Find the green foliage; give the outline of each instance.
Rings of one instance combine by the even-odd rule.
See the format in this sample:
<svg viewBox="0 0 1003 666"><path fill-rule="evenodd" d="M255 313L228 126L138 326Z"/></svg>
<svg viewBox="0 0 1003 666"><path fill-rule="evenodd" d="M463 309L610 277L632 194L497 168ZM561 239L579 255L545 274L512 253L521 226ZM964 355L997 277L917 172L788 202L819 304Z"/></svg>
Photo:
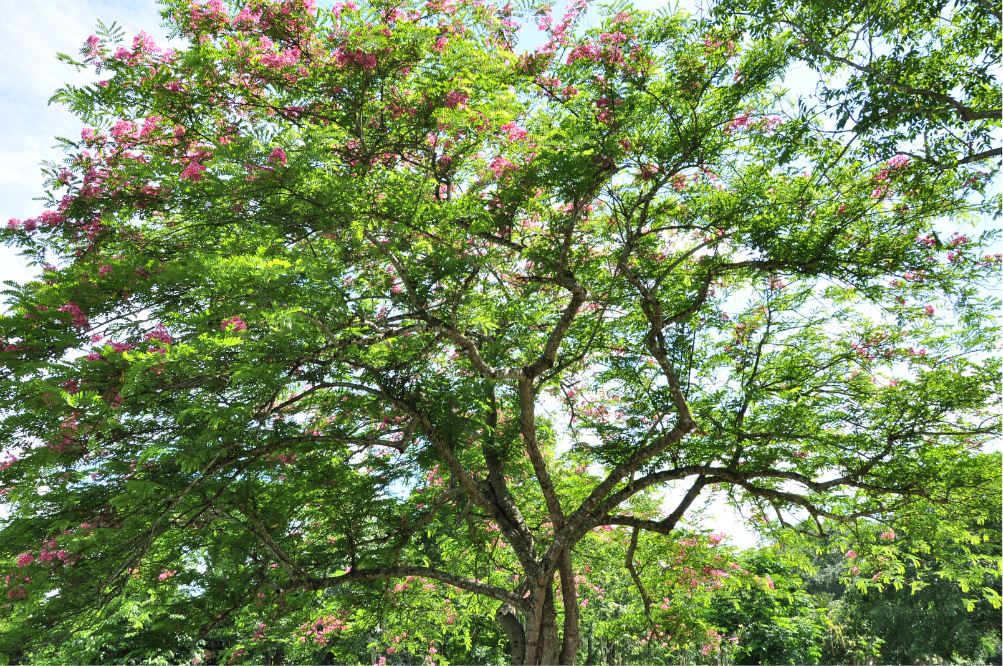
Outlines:
<svg viewBox="0 0 1003 666"><path fill-rule="evenodd" d="M878 155L889 155L900 151L942 169L975 163L996 173L1000 149L992 137L999 131L1003 105L997 78L1001 59L1001 16L999 7L983 0L965 0L953 3L918 0L884 0L864 3L846 0L764 0L753 3L724 0L715 3L714 13L729 17L737 13L750 17L752 35L772 34L786 37L788 57L806 64L822 76L817 92L837 131L859 135L867 149ZM977 180L987 175L977 171Z"/></svg>
<svg viewBox="0 0 1003 666"><path fill-rule="evenodd" d="M648 661L816 662L835 621L799 589L790 542L811 530L854 554L858 589L927 585L932 573L997 604L998 566L981 548L1000 484L999 419L997 230L966 231L980 215L998 216L998 203L965 165L949 170L901 155L880 158L830 132L819 109L790 109L778 85L791 54L785 35L743 36L744 20L640 12L621 2L602 9L593 28L578 27L582 2L560 21L538 6L550 46L533 55L514 52L514 8L474 2L370 3L319 10L304 0L200 5L173 0L163 16L187 48L162 53L141 33L128 48L114 25L87 42L77 63L109 78L54 96L90 126L65 147L65 165L48 165L48 209L37 220L11 221L0 238L40 268L39 280L7 287L0 356L0 494L11 510L0 522L0 566L8 598L0 609L0 652L20 661L257 663ZM738 554L684 521L699 500L723 496L785 547L782 560Z"/></svg>

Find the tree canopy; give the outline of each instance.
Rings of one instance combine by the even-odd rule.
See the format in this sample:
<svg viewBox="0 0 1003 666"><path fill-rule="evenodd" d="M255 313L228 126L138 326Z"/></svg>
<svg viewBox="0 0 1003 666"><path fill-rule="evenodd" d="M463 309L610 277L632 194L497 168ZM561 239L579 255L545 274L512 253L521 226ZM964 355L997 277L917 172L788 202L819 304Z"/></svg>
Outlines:
<svg viewBox="0 0 1003 666"><path fill-rule="evenodd" d="M3 500L11 511L0 523L0 555L6 587L0 652L65 641L100 626L127 656L143 649L213 661L393 661L399 653L442 664L488 634L514 664L569 664L594 656L580 623L604 620L598 600L639 598L629 629L644 635L650 659L666 659L687 640L718 651L726 638L693 615L694 604L720 591L775 586L684 518L707 497L724 496L767 532L835 540L860 587L922 584L912 539L951 545L933 553L937 574L998 605L996 559L976 548L1000 490L999 413L997 230L978 225L999 218L999 198L988 194L999 160L912 153L898 144L922 131L882 107L865 109L864 129L884 128L894 140L861 144L832 131L827 109L792 105L780 83L791 56L790 38L739 15L696 17L611 3L586 27L582 0L564 13L471 1L339 3L326 10L307 0L195 3L173 0L163 14L186 49L161 51L144 32L128 42L115 26L103 27L68 64L96 69L106 80L55 94L86 124L79 139L63 139L66 163L49 165L49 205L37 219L9 221L2 239L41 267L39 281L8 285L0 379ZM515 32L530 17L548 41L533 53L518 53ZM864 84L851 76L840 109L859 107ZM977 116L993 95L976 91L962 105ZM925 122L972 122L960 113L923 116ZM227 635L224 654L199 655Z"/></svg>

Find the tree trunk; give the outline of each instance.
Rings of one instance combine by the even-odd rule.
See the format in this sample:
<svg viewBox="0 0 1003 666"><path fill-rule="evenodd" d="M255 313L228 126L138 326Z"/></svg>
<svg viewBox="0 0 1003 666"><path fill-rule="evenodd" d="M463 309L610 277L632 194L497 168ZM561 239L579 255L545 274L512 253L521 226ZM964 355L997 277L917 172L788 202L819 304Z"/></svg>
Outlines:
<svg viewBox="0 0 1003 666"><path fill-rule="evenodd" d="M557 664L572 666L576 661L577 653L582 641L579 624L580 620L574 574L570 557L564 556L559 562L564 610L563 632L558 629L553 579L541 588L534 589L534 596L537 602L529 612L525 613L525 622L520 621L518 611L511 604L503 603L496 613L496 619L508 636L508 652L513 665L550 666ZM592 650L590 636L589 656L591 660Z"/></svg>
<svg viewBox="0 0 1003 666"><path fill-rule="evenodd" d="M538 601L535 605L534 612L526 616L526 646L525 665L530 666L551 666L557 663L560 647L554 603L553 584L552 580L540 591L535 591Z"/></svg>
<svg viewBox="0 0 1003 666"><path fill-rule="evenodd" d="M496 613L496 619L506 632L509 641L508 652L513 665L520 665L525 663L526 651L526 634L515 607L507 603L503 603Z"/></svg>
<svg viewBox="0 0 1003 666"><path fill-rule="evenodd" d="M541 590L535 590L538 601L525 615L525 624L519 621L516 609L508 604L503 604L496 613L496 619L506 632L509 640L508 652L511 656L513 665L542 666L551 666L558 664L562 646L554 602L553 581Z"/></svg>
<svg viewBox="0 0 1003 666"><path fill-rule="evenodd" d="M575 664L578 650L581 644L581 640L577 592L572 561L569 553L566 549L559 559L559 568L564 610L564 617L562 643L558 663L571 666Z"/></svg>

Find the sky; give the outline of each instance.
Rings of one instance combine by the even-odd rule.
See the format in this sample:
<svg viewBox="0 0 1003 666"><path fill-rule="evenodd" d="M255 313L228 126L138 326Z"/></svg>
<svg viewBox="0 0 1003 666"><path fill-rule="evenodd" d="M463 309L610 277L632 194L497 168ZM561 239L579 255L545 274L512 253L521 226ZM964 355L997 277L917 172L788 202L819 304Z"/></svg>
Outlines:
<svg viewBox="0 0 1003 666"><path fill-rule="evenodd" d="M82 84L94 79L92 74L76 72L74 68L56 60L57 52L77 56L85 39L94 32L97 20L118 21L130 36L143 29L159 42L166 42L157 7L152 0L77 0L70 2L55 0L0 0L0 16L4 16L4 39L0 41L0 191L0 223L12 217L22 219L38 216L42 208L41 202L35 201L44 191L40 163L46 160L62 160L63 152L56 148L56 136L79 137L82 124L60 105L47 105L48 100L57 89L66 84ZM0 246L0 280L24 281L32 277L23 261L7 248Z"/></svg>
<svg viewBox="0 0 1003 666"><path fill-rule="evenodd" d="M34 200L44 194L41 162L48 160L59 161L64 157L54 137L77 138L83 125L59 104L48 105L48 100L57 89L66 84L82 85L95 79L93 74L75 71L73 67L56 60L57 52L76 56L87 37L94 33L98 19L110 24L113 20L123 27L128 39L143 29L161 46L171 45L161 24L158 6L151 0L0 0L0 13L7 29L0 43L0 225L10 218L24 219L37 216L42 211L42 202ZM732 509L718 501L709 506L702 521L702 526L728 534L730 542L739 547L755 546L757 538ZM6 247L0 246L0 281L25 282L35 275L20 257ZM668 493L666 507L670 512L686 489L681 487ZM663 5L655 0L635 0L637 8L653 10ZM810 80L790 80L795 87L810 89ZM555 14L562 12L564 3L555 2ZM686 1L683 6L695 11L694 3Z"/></svg>

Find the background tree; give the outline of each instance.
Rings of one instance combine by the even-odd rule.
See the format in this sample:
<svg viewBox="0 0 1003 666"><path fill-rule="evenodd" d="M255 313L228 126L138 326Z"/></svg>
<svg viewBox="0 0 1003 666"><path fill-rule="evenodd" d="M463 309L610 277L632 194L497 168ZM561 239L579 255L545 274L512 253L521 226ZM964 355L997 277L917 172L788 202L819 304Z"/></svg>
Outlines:
<svg viewBox="0 0 1003 666"><path fill-rule="evenodd" d="M952 2L923 0L841 1L766 0L752 4L725 0L715 3L714 12L723 16L744 15L752 18L752 34L780 34L787 38L789 58L803 62L823 77L815 91L826 112L831 113L835 128L860 139L866 148L880 155L898 151L944 170L967 164L982 168L975 171L982 178L997 170L1001 151L998 134L1003 110L998 75L1001 62L1001 9L984 0Z"/></svg>
<svg viewBox="0 0 1003 666"><path fill-rule="evenodd" d="M126 47L114 27L90 38L77 65L108 72L106 81L56 94L88 124L63 165L51 165L51 205L38 219L9 222L4 238L43 268L40 281L10 286L3 333L3 496L13 509L1 526L6 595L2 648L9 651L79 637L116 613L136 629L116 642L178 654L219 642L211 660L375 659L376 646L444 663L495 617L514 663L573 663L582 652L582 557L595 534L615 534L650 567L629 577L648 594L645 576L684 580L678 565L649 565L698 498L722 492L768 528L789 526L809 514L820 532L839 524L863 546L898 516L933 511L944 525L981 518L1000 485L999 456L979 450L998 435L999 360L989 354L997 332L989 295L1000 258L984 254L996 232L939 240L932 228L995 209L963 169L940 170L898 154L873 161L827 135L815 115L787 115L774 85L786 61L777 42L741 40L741 24L610 6L593 29L575 32L584 4L576 2L561 19L538 7L548 44L533 54L513 53L513 8L465 2L343 4L324 11L303 0L233 6L170 2L164 16L191 47L163 53L142 32ZM401 607L454 609L380 640ZM657 513L658 494L674 481L684 490L665 516ZM954 577L981 561L963 557L943 570ZM652 639L670 628L655 620Z"/></svg>

